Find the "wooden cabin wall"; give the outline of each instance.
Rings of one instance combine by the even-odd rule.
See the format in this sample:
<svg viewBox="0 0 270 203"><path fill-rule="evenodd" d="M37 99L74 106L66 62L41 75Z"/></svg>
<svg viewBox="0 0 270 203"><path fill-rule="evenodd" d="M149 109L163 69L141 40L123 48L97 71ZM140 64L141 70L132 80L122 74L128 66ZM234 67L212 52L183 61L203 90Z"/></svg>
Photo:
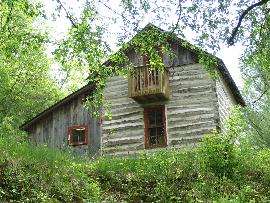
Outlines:
<svg viewBox="0 0 270 203"><path fill-rule="evenodd" d="M191 64L175 67L170 69L170 77L171 97L167 105L167 130L169 138L169 145L172 146L179 147L187 145L193 145L201 141L202 137L213 129L216 129L218 122L218 111L217 98L215 86L215 82L210 78L208 72L204 70L201 64Z"/></svg>
<svg viewBox="0 0 270 203"><path fill-rule="evenodd" d="M220 74L220 76L216 81L216 85L218 101L218 107L220 122L220 126L221 130L224 130L224 122L227 116L228 118L230 111L230 109L235 105L237 105L237 103L233 96L231 91L223 77Z"/></svg>
<svg viewBox="0 0 270 203"><path fill-rule="evenodd" d="M102 154L128 154L129 152L133 152L144 149L144 131L143 108L139 104L132 99L128 97L128 79L120 77L113 77L107 81L107 84L105 90L105 94L106 100L110 102L111 106L112 120L107 119L105 118L102 125Z"/></svg>
<svg viewBox="0 0 270 203"><path fill-rule="evenodd" d="M76 154L82 155L87 154L92 155L99 155L100 151L100 127L99 118L91 118L88 111L84 108L82 103L83 95L81 95L56 109L42 119L33 124L29 130L29 138L32 143L39 144L46 144L50 148L55 149L59 148L60 149L66 148L68 145L68 127L75 125L84 125L88 126L88 145L70 146L69 149Z"/></svg>
<svg viewBox="0 0 270 203"><path fill-rule="evenodd" d="M178 57L172 58L165 54L163 60L170 73L169 81L171 90L169 101L151 103L144 105L139 104L132 99L128 97L128 78L115 77L108 80L105 90L105 97L111 104L112 120L104 119L102 127L102 154L130 154L141 151L145 149L144 124L143 111L145 106L151 106L163 104L165 105L168 147L180 147L189 145L193 145L199 142L203 136L211 131L211 129L216 128L218 124L218 110L216 88L214 80L210 79L209 75L202 67L202 65L196 63L196 58L194 54L181 47L176 43L171 46ZM142 57L137 53L133 51L127 55L131 62L137 66L143 65ZM158 150L159 148L153 149Z"/></svg>

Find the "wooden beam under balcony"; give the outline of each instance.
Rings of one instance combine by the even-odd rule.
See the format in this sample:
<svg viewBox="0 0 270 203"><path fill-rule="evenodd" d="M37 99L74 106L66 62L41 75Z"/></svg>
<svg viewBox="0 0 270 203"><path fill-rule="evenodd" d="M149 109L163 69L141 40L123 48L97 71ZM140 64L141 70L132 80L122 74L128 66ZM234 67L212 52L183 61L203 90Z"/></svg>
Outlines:
<svg viewBox="0 0 270 203"><path fill-rule="evenodd" d="M162 72L154 69L151 69L147 66L143 66L141 67L135 67L133 73L129 76L128 87L128 96L136 101L140 103L145 103L154 101L165 100L169 99L169 77L168 70L164 69Z"/></svg>

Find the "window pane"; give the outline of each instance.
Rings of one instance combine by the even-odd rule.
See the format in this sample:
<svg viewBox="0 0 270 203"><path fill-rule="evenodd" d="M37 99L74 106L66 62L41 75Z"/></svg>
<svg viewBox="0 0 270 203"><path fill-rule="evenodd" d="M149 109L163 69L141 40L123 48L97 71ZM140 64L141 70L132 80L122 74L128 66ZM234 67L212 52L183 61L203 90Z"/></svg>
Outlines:
<svg viewBox="0 0 270 203"><path fill-rule="evenodd" d="M85 140L85 129L73 129L72 132L71 138L72 136L72 142L76 143L80 142L84 142Z"/></svg>
<svg viewBox="0 0 270 203"><path fill-rule="evenodd" d="M156 117L155 113L157 113L155 111L152 111L148 112L149 128L150 127L155 125L155 115Z"/></svg>
<svg viewBox="0 0 270 203"><path fill-rule="evenodd" d="M164 131L163 127L158 127L157 130L157 144L164 144Z"/></svg>
<svg viewBox="0 0 270 203"><path fill-rule="evenodd" d="M149 131L149 144L151 145L155 145L156 143L156 129L154 128L150 128Z"/></svg>
<svg viewBox="0 0 270 203"><path fill-rule="evenodd" d="M161 125L163 124L162 117L162 112L161 111L157 111L156 114L156 125L160 126Z"/></svg>
<svg viewBox="0 0 270 203"><path fill-rule="evenodd" d="M148 127L147 134L144 136L147 136L148 141L148 145L154 147L164 146L166 139L166 134L164 120L166 119L162 116L164 116L164 107L158 107L154 108L146 109L147 115L147 120L144 121L148 123L145 123L146 127Z"/></svg>

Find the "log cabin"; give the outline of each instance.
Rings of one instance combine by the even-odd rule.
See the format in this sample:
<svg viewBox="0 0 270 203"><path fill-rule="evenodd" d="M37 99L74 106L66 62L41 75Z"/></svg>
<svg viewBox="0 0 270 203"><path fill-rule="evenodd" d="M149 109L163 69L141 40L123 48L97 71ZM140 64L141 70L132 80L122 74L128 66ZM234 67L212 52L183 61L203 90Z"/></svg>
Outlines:
<svg viewBox="0 0 270 203"><path fill-rule="evenodd" d="M147 57L140 54L131 46L124 52L134 69L127 78L118 76L107 79L104 95L106 99L111 105L112 119L106 119L102 114L98 117L92 117L89 111L84 108L83 102L86 96L93 93L95 84L88 84L44 111L22 125L21 128L28 133L30 141L35 144L44 144L53 149L69 148L75 154L92 156L105 155L119 155L132 154L146 150L151 151L166 148L177 148L195 146L200 142L205 135L210 133L212 129L224 130L223 123L231 107L238 105L245 106L245 103L237 87L222 60L209 54L217 61L216 70L219 77L213 79L198 60L198 52L183 45L183 40L173 36L168 42L175 57L162 52L160 56L165 68L162 72L154 69L150 69L147 63ZM150 24L145 27L138 35L145 30L154 29L161 33L166 32Z"/></svg>

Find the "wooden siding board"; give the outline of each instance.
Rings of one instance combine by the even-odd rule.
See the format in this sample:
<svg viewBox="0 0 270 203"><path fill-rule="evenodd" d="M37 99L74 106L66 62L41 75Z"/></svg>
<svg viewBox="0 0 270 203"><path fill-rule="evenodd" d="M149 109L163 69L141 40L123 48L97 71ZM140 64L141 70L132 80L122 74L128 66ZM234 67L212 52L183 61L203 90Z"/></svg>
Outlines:
<svg viewBox="0 0 270 203"><path fill-rule="evenodd" d="M193 57L193 55L190 51L183 47L182 48L178 42L174 42L171 44L173 52L177 55L176 56L175 58L168 57L170 56L165 56L163 59L165 66L171 67L172 66L180 66L184 64L191 64L195 63L195 61ZM164 55L166 55L165 53Z"/></svg>
<svg viewBox="0 0 270 203"><path fill-rule="evenodd" d="M120 154L124 154L126 151L127 155L129 151L134 151L143 150L144 148L144 144L141 143L137 144L138 143L134 144L122 145L112 147L108 147L104 148L103 153L107 155L113 154L117 152L119 153L120 151Z"/></svg>
<svg viewBox="0 0 270 203"><path fill-rule="evenodd" d="M201 138L217 126L218 114L216 106L217 100L214 81L210 78L208 73L204 70L200 64L194 64L190 65L187 65L171 70L179 72L172 75L170 82L172 90L172 95L171 100L168 104L167 109L168 132L169 138L169 145L174 145L178 146L189 144L192 142L200 142Z"/></svg>
<svg viewBox="0 0 270 203"><path fill-rule="evenodd" d="M129 58L129 63L130 63L135 67L144 65L143 64L143 57L137 52L133 49L131 50L127 53L128 60Z"/></svg>
<svg viewBox="0 0 270 203"><path fill-rule="evenodd" d="M117 130L117 133L114 133L112 136L112 132L111 134L107 129L107 131L103 131L103 139L106 140L122 139L123 137L123 133L125 133L129 135L129 137L127 137L127 139L130 137L132 138L137 137L145 138L143 137L145 136L141 136L144 134L144 126L140 126L140 128L135 128L137 129L131 128L126 128L121 130ZM126 139L126 138L125 136L124 139Z"/></svg>
<svg viewBox="0 0 270 203"><path fill-rule="evenodd" d="M133 100L128 97L128 83L126 78L117 77L117 79L124 82L118 82L116 87L114 78L108 79L105 91L105 96L107 100L111 103L112 120L104 119L102 127L102 152L105 154L113 154L119 152L125 153L131 150L138 150L144 148L144 133L143 112L143 108L137 103ZM111 89L112 85L115 88Z"/></svg>
<svg viewBox="0 0 270 203"><path fill-rule="evenodd" d="M233 106L237 104L237 103L233 96L232 97L232 93L228 87L228 86L222 77L220 76L218 80L216 80L216 86L218 102L218 106L219 118L220 126L221 130L225 130L224 126L224 122L229 115L230 110Z"/></svg>
<svg viewBox="0 0 270 203"><path fill-rule="evenodd" d="M53 132L53 136L54 144L57 146L61 147L59 136L57 136L58 134L58 118L57 120L59 113L55 111L54 113L53 111L53 121L54 125ZM50 145L49 147L51 147Z"/></svg>
<svg viewBox="0 0 270 203"><path fill-rule="evenodd" d="M206 127L201 127L196 129L192 129L184 131L180 131L179 133L179 131L171 132L170 134L171 140L179 139L179 136L183 137L181 138L188 137L192 137L198 135L204 135L208 133L209 133L209 126L204 126Z"/></svg>
<svg viewBox="0 0 270 203"><path fill-rule="evenodd" d="M77 125L88 125L88 138L89 142L88 145L84 145L73 147L68 147L76 154L82 155L84 154L95 155L100 154L100 129L99 118L91 118L89 112L83 107L83 103L81 101L82 97L79 96L74 98L70 101L59 107L52 112L43 119L39 120L36 124L32 126L33 129L31 134L32 140L36 141L37 144L47 144L49 148L55 149L56 148L62 148L67 147L68 131L67 133L68 126Z"/></svg>

